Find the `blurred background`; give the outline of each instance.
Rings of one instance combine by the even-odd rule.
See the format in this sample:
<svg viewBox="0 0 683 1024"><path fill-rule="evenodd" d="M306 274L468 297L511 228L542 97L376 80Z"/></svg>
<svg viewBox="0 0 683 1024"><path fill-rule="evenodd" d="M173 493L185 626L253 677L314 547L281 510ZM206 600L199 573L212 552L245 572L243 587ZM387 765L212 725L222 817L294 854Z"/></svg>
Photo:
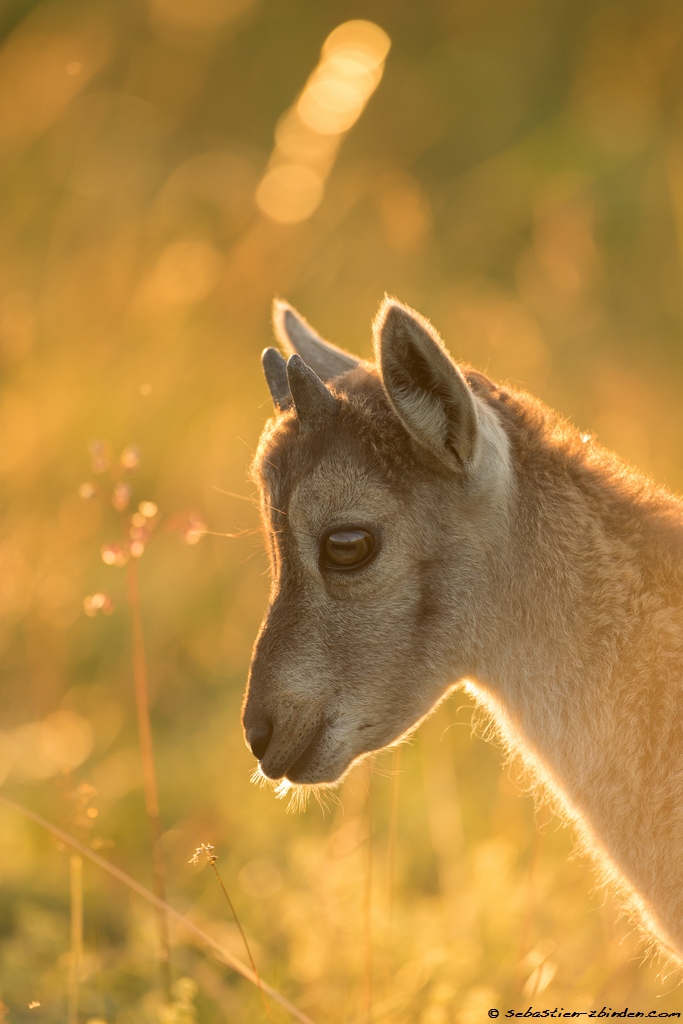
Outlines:
<svg viewBox="0 0 683 1024"><path fill-rule="evenodd" d="M135 712L129 589L134 570L139 581L169 900L238 956L247 957L212 871L187 863L198 844L211 842L260 972L318 1022L482 1023L490 1007L679 1009L681 988L655 964L642 962L637 941L549 811L535 811L496 748L471 735L472 707L456 693L406 746L354 771L323 812L315 803L299 815L249 781L254 764L242 740L239 712L252 643L267 601L268 578L247 466L271 406L259 366L274 294L290 299L325 337L367 358L370 321L385 290L431 318L456 357L535 393L661 482L683 487L683 69L681 0L364 0L92 0L32 3L5 0L0 9L0 467L4 523L0 543L0 779L2 790L85 841L148 886L152 875ZM155 918L151 909L88 862L83 865L83 949L74 951L74 860L37 827L0 805L0 1018L15 1022L262 1021L259 992L172 928L171 975L195 980L169 1005L160 982Z"/></svg>

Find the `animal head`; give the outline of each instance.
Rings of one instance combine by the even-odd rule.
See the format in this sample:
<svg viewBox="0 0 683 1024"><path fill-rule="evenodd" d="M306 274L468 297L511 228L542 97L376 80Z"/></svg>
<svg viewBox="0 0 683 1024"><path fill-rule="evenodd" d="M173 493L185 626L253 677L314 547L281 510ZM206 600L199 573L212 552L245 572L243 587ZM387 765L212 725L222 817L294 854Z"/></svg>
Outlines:
<svg viewBox="0 0 683 1024"><path fill-rule="evenodd" d="M424 318L395 300L385 300L374 323L375 363L366 363L322 340L288 304L275 302L275 333L289 360L271 348L263 353L263 366L276 411L263 433L253 465L272 570L270 603L254 648L243 718L246 739L265 777L306 784L336 782L358 757L397 741L428 713L455 682L475 671L487 604L495 587L496 567L504 549L512 481L507 438L485 394L493 386L480 375L467 376L452 360L438 335Z"/></svg>

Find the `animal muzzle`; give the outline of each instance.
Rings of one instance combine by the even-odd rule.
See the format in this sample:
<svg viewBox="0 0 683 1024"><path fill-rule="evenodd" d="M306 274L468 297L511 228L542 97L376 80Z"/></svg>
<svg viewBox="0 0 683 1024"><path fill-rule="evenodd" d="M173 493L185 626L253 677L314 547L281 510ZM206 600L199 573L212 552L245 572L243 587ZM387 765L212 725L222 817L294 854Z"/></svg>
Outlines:
<svg viewBox="0 0 683 1024"><path fill-rule="evenodd" d="M305 770L315 760L328 724L327 716L312 709L285 708L285 714L270 714L266 709L253 707L248 701L243 718L246 743L259 762L262 774L272 779L288 778L292 781L299 781Z"/></svg>

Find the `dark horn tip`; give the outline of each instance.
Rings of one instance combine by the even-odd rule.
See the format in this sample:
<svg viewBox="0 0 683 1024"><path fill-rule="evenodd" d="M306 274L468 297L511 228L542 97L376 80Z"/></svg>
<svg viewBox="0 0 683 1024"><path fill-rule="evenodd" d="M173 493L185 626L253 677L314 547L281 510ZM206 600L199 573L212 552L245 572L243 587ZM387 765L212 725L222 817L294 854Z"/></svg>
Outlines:
<svg viewBox="0 0 683 1024"><path fill-rule="evenodd" d="M261 358L264 374L276 408L282 410L288 407L291 401L290 391L287 376L285 359L274 347L267 347L262 353Z"/></svg>
<svg viewBox="0 0 683 1024"><path fill-rule="evenodd" d="M279 363L280 361L284 362L284 359L275 347L269 346L264 349L261 354L261 361L264 366L271 362Z"/></svg>

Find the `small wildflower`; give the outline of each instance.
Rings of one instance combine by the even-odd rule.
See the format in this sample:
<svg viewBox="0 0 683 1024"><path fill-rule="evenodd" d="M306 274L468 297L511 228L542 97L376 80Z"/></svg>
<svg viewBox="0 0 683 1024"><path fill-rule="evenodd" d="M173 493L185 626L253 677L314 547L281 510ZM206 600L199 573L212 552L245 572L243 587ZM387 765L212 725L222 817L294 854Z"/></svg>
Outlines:
<svg viewBox="0 0 683 1024"><path fill-rule="evenodd" d="M119 481L114 487L112 497L112 503L114 508L119 512L123 512L128 506L132 492L131 486L127 482Z"/></svg>
<svg viewBox="0 0 683 1024"><path fill-rule="evenodd" d="M188 1002L196 998L198 991L198 987L195 981L188 977L180 977L173 985L171 991L173 996L181 1002Z"/></svg>
<svg viewBox="0 0 683 1024"><path fill-rule="evenodd" d="M197 1013L194 1001L198 993L198 987L192 979L187 977L180 977L171 988L171 994L173 1002L162 1007L159 1016L160 1024L196 1024L197 1018Z"/></svg>
<svg viewBox="0 0 683 1024"><path fill-rule="evenodd" d="M83 482L78 489L78 493L81 498L85 500L90 500L96 495L96 488L91 482Z"/></svg>
<svg viewBox="0 0 683 1024"><path fill-rule="evenodd" d="M88 451L90 456L91 468L96 474L101 474L109 470L111 466L111 453L109 443L104 440L91 440L88 445Z"/></svg>
<svg viewBox="0 0 683 1024"><path fill-rule="evenodd" d="M122 567L127 563L129 552L119 544L113 543L102 545L101 553L102 560L108 565L112 565L118 567Z"/></svg>
<svg viewBox="0 0 683 1024"><path fill-rule="evenodd" d="M65 798L72 803L68 815L70 824L79 828L88 830L93 827L94 820L98 815L98 810L90 805L97 795L97 789L88 783L83 782L74 789L65 793Z"/></svg>
<svg viewBox="0 0 683 1024"><path fill-rule="evenodd" d="M128 445L122 452L119 458L119 463L125 469L123 470L131 471L137 468L141 460L141 453L139 447L135 445Z"/></svg>
<svg viewBox="0 0 683 1024"><path fill-rule="evenodd" d="M135 525L131 525L129 532L130 539L145 542L149 537L149 529L145 526ZM148 522L141 517L145 523Z"/></svg>
<svg viewBox="0 0 683 1024"><path fill-rule="evenodd" d="M97 788L86 782L81 782L77 787L66 794L67 798L69 799L87 803L91 798L97 795Z"/></svg>
<svg viewBox="0 0 683 1024"><path fill-rule="evenodd" d="M212 844L206 844L202 843L195 851L188 863L193 864L198 864L202 855L205 854L207 858L208 863L212 865L217 861L217 855L213 852L215 848Z"/></svg>
<svg viewBox="0 0 683 1024"><path fill-rule="evenodd" d="M98 591L98 593L86 596L83 603L85 614L91 617L95 617L100 610L104 614L109 615L113 613L114 609L113 603L110 597L104 593Z"/></svg>
<svg viewBox="0 0 683 1024"><path fill-rule="evenodd" d="M158 513L158 506L153 501L142 501L139 505L139 511L141 515L145 517L145 519L153 519Z"/></svg>
<svg viewBox="0 0 683 1024"><path fill-rule="evenodd" d="M214 845L202 843L195 851L188 863L193 864L198 864L202 854L206 855L207 860L215 875L232 914L236 925L239 931L260 991L267 1017L272 1020L259 975L250 947L234 906L218 870L216 866L217 856L214 852Z"/></svg>

